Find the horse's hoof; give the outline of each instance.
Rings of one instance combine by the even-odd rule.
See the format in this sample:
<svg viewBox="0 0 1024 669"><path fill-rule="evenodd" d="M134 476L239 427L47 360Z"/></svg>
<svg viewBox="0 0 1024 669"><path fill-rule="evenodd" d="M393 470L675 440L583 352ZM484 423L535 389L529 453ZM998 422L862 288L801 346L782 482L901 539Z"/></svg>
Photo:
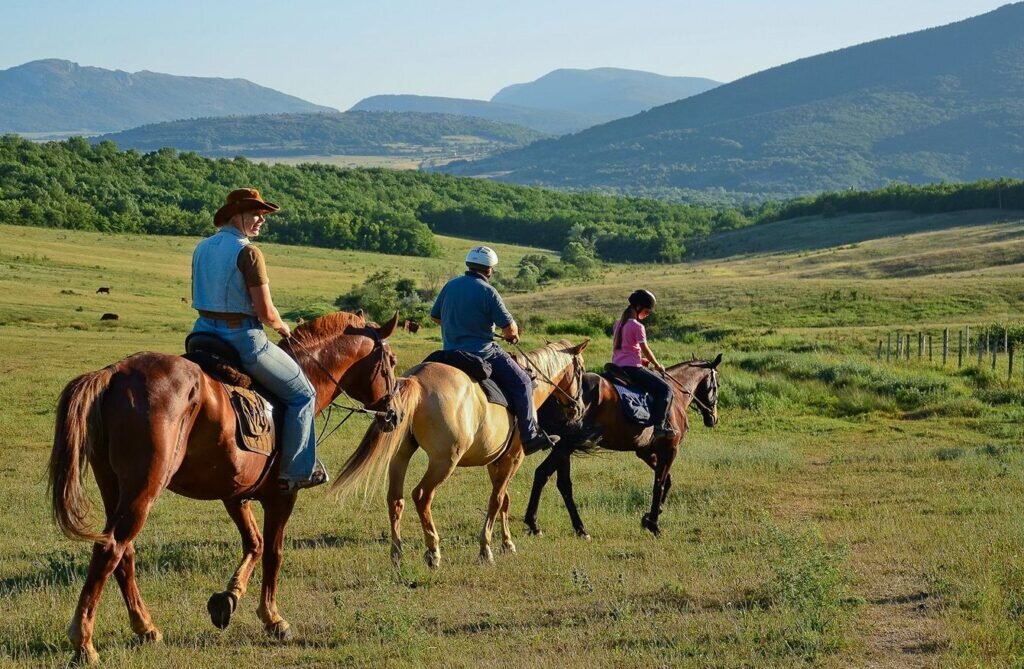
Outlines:
<svg viewBox="0 0 1024 669"><path fill-rule="evenodd" d="M289 623L283 619L275 623L267 625L265 629L268 635L275 640L284 642L292 640L294 637L294 633Z"/></svg>
<svg viewBox="0 0 1024 669"><path fill-rule="evenodd" d="M137 638L140 645L160 644L163 640L163 634L155 627L137 635Z"/></svg>
<svg viewBox="0 0 1024 669"><path fill-rule="evenodd" d="M541 528L534 523L527 522L527 530L530 535L540 537L544 534Z"/></svg>
<svg viewBox="0 0 1024 669"><path fill-rule="evenodd" d="M650 518L649 514L645 514L642 519L641 524L643 528L649 530L655 537L660 536L660 528L658 524Z"/></svg>
<svg viewBox="0 0 1024 669"><path fill-rule="evenodd" d="M212 595L209 599L207 605L208 612L210 616L212 624L219 629L224 629L228 627L231 617L237 606L237 599L232 593L224 592L219 592Z"/></svg>
<svg viewBox="0 0 1024 669"><path fill-rule="evenodd" d="M431 569L435 569L439 567L441 559L439 551L427 550L424 555L424 559L427 566Z"/></svg>
<svg viewBox="0 0 1024 669"><path fill-rule="evenodd" d="M584 529L580 529L576 531L577 537L585 541L591 541L591 535Z"/></svg>
<svg viewBox="0 0 1024 669"><path fill-rule="evenodd" d="M79 666L94 665L99 662L99 655L95 649L91 645L83 648L77 649L70 662L70 666Z"/></svg>
<svg viewBox="0 0 1024 669"><path fill-rule="evenodd" d="M501 549L503 553L513 555L517 554L517 548L514 543L510 541L511 542L503 543Z"/></svg>
<svg viewBox="0 0 1024 669"><path fill-rule="evenodd" d="M491 565L495 564L494 556L492 551L489 546L481 549L479 556L479 560L481 564L487 565Z"/></svg>

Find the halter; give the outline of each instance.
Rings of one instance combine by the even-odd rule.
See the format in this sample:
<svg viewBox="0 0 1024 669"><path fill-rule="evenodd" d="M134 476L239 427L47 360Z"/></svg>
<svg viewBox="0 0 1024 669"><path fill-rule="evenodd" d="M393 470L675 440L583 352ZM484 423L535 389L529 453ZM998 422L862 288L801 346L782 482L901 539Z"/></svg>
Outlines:
<svg viewBox="0 0 1024 669"><path fill-rule="evenodd" d="M540 376L542 380L550 385L558 392L572 402L576 413L575 419L578 420L585 414L585 405L582 398L582 380L584 371L578 355L571 355L573 366L573 380L576 386L576 397L571 396L556 384L530 359L528 354L516 343L512 343L513 346L523 357L530 369Z"/></svg>
<svg viewBox="0 0 1024 669"><path fill-rule="evenodd" d="M398 424L398 415L392 404L398 385L397 379L391 374L387 374L386 353L384 342L374 328L369 328L372 333L371 337L374 341L374 351L379 351L379 357L374 367L374 372L383 367L387 392L381 399L363 407L347 406L333 399L327 406L325 420L316 441L317 446L331 436L356 412L371 415L380 421L386 432L392 431ZM331 371L296 337L289 336L288 341L298 345L306 354L327 376L335 385L335 391L356 402L344 389L340 379L335 378ZM335 407L349 412L327 433L327 429ZM385 402L385 409L381 411L365 408L379 403Z"/></svg>

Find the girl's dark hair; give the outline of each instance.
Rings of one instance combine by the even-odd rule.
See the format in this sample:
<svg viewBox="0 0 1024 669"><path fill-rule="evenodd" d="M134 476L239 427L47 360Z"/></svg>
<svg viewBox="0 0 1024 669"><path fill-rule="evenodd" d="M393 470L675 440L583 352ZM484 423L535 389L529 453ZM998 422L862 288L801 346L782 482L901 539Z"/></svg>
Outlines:
<svg viewBox="0 0 1024 669"><path fill-rule="evenodd" d="M636 318L637 314L637 309L631 304L626 307L621 316L619 322L619 327L615 334L613 345L613 351L618 351L621 347L623 330L627 322L631 318Z"/></svg>

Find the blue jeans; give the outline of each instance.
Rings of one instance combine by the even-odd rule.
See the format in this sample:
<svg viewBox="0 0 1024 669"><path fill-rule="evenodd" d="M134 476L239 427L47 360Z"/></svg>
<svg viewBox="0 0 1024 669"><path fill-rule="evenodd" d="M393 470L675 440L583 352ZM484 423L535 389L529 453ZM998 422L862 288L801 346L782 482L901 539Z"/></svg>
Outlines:
<svg viewBox="0 0 1024 669"><path fill-rule="evenodd" d="M224 321L199 317L195 323L193 332L206 332L217 335L232 345L239 352L244 370L285 404L283 415L279 478L291 480L308 480L312 474L316 463L314 419L316 396L315 390L295 361L277 346L270 343L259 321L253 318L238 328L229 328Z"/></svg>
<svg viewBox="0 0 1024 669"><path fill-rule="evenodd" d="M521 441L525 443L539 435L539 430L533 404L533 394L532 381L526 372L498 344L491 344L483 349L478 355L492 366L492 378L505 393L509 400L518 422Z"/></svg>

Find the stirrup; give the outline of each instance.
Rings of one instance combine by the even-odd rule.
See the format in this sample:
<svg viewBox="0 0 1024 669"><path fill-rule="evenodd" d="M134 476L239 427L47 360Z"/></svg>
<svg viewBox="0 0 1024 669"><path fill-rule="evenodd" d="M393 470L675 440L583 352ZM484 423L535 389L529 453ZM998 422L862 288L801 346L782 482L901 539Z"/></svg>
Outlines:
<svg viewBox="0 0 1024 669"><path fill-rule="evenodd" d="M280 492L291 493L303 489L315 487L329 482L329 476L326 468L322 461L317 459L314 470L308 479L279 479L278 482Z"/></svg>

